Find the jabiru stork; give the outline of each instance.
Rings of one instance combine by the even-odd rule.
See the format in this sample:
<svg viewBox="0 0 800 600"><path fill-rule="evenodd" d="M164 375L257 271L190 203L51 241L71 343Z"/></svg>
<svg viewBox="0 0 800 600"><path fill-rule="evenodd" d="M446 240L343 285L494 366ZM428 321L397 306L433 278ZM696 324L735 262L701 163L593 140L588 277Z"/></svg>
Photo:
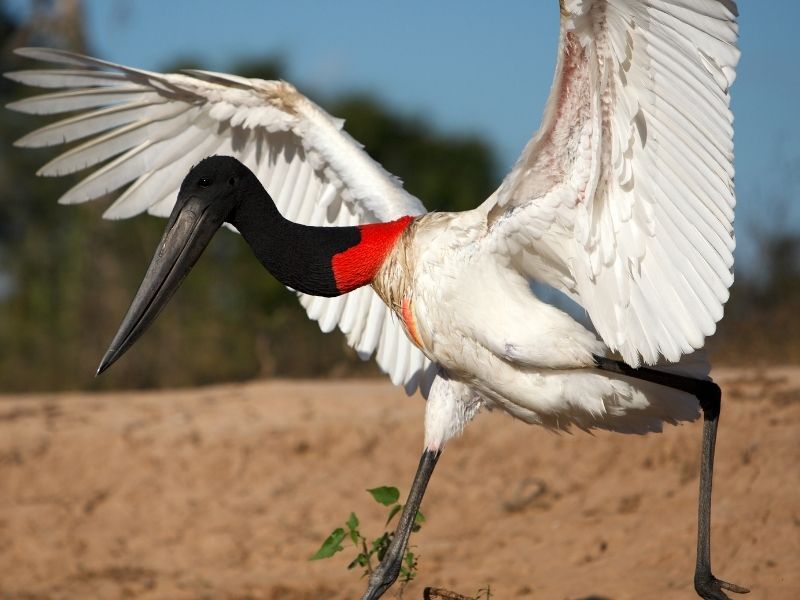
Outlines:
<svg viewBox="0 0 800 600"><path fill-rule="evenodd" d="M202 71L163 75L53 49L20 49L20 55L67 68L9 73L11 79L35 86L67 89L11 103L11 109L38 114L80 112L21 138L19 146L38 147L89 138L41 167L39 175L62 175L107 162L60 198L66 204L90 200L131 183L103 215L114 220L146 212L169 217L165 232L124 321L97 371L104 371L145 331L223 223L238 230L268 271L297 294L308 313L326 332L338 326L363 357L377 351L377 364L410 393L419 388L426 399L424 451L389 552L369 580L364 599L378 599L396 579L417 509L443 447L483 408L499 408L524 421L557 430L600 428L627 433L659 431L664 424L703 418L697 556L694 584L700 597L717 600L747 590L712 576L710 560L710 500L714 451L721 397L698 351L721 317L733 276L733 147L729 89L738 63L736 6L733 0L560 0L560 47L555 77L540 128L497 190L476 209L458 213L429 213L347 135L342 124L287 83ZM586 310L595 331L535 297L530 282L539 281L566 293Z"/></svg>

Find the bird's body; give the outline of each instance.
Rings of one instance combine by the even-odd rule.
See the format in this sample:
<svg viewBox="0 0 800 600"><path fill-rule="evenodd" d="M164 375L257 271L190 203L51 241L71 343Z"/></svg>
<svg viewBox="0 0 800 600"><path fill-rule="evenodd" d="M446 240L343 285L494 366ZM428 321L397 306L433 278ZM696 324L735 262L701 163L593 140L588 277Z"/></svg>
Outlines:
<svg viewBox="0 0 800 600"><path fill-rule="evenodd" d="M8 76L25 84L70 89L13 103L10 108L32 113L83 112L22 137L19 146L42 146L87 139L41 168L40 175L61 175L107 162L60 198L63 203L83 202L132 183L105 212L107 218L126 218L145 211L170 218L163 239L140 288L98 371L104 370L138 338L170 296L223 222L238 230L267 269L300 297L301 303L326 332L338 327L362 357L373 355L395 383L427 396L425 450L392 546L372 578L365 598L378 598L396 577L417 507L442 448L483 407L501 409L520 419L554 429L599 428L639 434L698 417L698 398L705 418L696 589L706 599L726 598L722 590L743 591L711 576L709 541L710 487L720 390L708 379L708 365L694 353L714 331L733 279L733 151L729 88L738 62L736 4L731 0L561 0L561 42L555 78L540 129L495 193L476 209L459 213L430 213L343 131L343 124L287 84L201 71L178 74L152 73L56 50L27 49L21 55L65 65L67 69L16 72ZM533 294L533 280L560 290L584 308L597 333Z"/></svg>
<svg viewBox="0 0 800 600"><path fill-rule="evenodd" d="M574 425L586 429L599 428L638 433L660 430L662 421L672 422L697 418L697 402L686 394L597 371L594 356L607 354L607 348L597 336L567 313L537 298L526 280L513 269L497 261L483 248L489 228L485 212L479 209L456 213L430 213L415 219L393 245L371 285L403 325L408 336L423 353L446 374L450 384L459 387L455 394L472 407L499 408L524 421L562 430ZM426 444L432 448L440 448L448 438L446 431L460 431L464 423L442 428L440 419L426 423ZM453 414L456 421L475 412L471 410ZM693 374L704 376L701 365Z"/></svg>

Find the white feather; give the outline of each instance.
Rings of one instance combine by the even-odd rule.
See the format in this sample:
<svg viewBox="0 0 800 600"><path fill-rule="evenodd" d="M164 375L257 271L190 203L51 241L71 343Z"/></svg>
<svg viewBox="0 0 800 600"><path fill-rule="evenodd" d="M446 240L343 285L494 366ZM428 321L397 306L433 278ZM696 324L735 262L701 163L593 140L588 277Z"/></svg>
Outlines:
<svg viewBox="0 0 800 600"><path fill-rule="evenodd" d="M190 75L153 73L59 50L34 48L17 50L18 55L68 66L61 70L21 71L6 75L17 82L40 87L68 89L12 103L8 108L37 115L86 110L26 135L16 144L31 147L57 145L88 137L87 141L58 156L40 170L40 175L62 175L97 165L98 169L65 193L59 201L67 204L91 200L130 184L103 215L107 218L127 218L146 211L164 217L170 213L182 176L204 157L217 152L234 155L255 171L284 215L306 224L335 223L353 225L424 213L424 207L342 130L343 122L333 118L286 83L264 81L205 71L190 71ZM300 299L325 332L343 326L361 356L368 357L378 348L384 349L378 364L400 384L420 380L419 374L408 369L410 359L421 371L427 362L372 290L364 289L350 299Z"/></svg>
<svg viewBox="0 0 800 600"><path fill-rule="evenodd" d="M585 2L565 1L558 68L542 126L496 194L482 206L493 225L486 244L504 261L522 251L539 258L514 262L525 275L543 281L571 295L584 306L604 341L630 364L656 363L662 356L675 362L683 353L700 347L714 330L732 282L733 154L729 89L739 57L735 8L733 2L672 0L612 0ZM569 167L561 175L551 167L559 162ZM552 199L563 202L554 212Z"/></svg>

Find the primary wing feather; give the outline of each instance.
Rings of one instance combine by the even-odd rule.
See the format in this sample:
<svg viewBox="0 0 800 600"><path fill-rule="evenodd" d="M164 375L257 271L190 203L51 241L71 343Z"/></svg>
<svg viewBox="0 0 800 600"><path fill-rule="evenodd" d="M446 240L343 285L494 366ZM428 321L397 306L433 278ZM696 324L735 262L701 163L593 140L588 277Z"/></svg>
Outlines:
<svg viewBox="0 0 800 600"><path fill-rule="evenodd" d="M738 61L736 3L728 0L561 0L561 41L556 75L540 129L498 191L483 205L491 224L488 247L529 277L543 281L567 293L585 308L602 339L630 364L655 363L662 356L671 361L704 345L704 338L714 332L732 283L734 206L732 124L729 91Z"/></svg>
<svg viewBox="0 0 800 600"><path fill-rule="evenodd" d="M165 217L171 212L182 178L191 167L209 154L234 155L256 173L286 217L298 222L317 225L351 225L388 220L425 212L421 202L403 190L400 182L369 157L342 129L343 122L333 118L285 82L256 80L205 71L190 71L190 75L153 73L59 50L31 48L16 51L24 57L70 67L61 69L19 71L6 76L24 84L46 88L67 88L9 104L9 108L38 115L82 111L29 134L18 141L18 146L37 147L82 141L40 168L39 175L63 175L100 165L60 198L63 203L87 202L128 185L103 215L110 219L126 218L145 212ZM378 351L377 362L396 384L404 384L410 395L419 386L426 394L433 366L409 340L388 309L371 288L362 288L342 298L313 298L299 294L302 305L325 332L338 326L364 359Z"/></svg>

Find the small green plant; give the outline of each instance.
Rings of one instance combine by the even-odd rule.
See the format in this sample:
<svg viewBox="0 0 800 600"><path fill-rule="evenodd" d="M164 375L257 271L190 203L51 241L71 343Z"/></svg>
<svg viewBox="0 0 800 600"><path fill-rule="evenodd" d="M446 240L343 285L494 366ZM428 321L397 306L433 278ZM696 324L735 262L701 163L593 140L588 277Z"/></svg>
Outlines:
<svg viewBox="0 0 800 600"><path fill-rule="evenodd" d="M352 511L344 527L336 528L322 544L319 549L309 560L316 560L331 557L338 552L343 550L342 542L348 537L359 553L348 565L347 569L362 568L362 576L368 576L383 558L394 535L394 531L385 531L379 536L369 542L365 536L360 530L360 522L357 516ZM400 496L398 488L383 486L367 490L375 501L389 508L385 528L404 507L398 501ZM411 581L417 576L417 556L409 550L404 557L400 572L400 579L404 584ZM418 510L412 532L418 531L426 518ZM378 563L373 564L373 559L377 559Z"/></svg>

